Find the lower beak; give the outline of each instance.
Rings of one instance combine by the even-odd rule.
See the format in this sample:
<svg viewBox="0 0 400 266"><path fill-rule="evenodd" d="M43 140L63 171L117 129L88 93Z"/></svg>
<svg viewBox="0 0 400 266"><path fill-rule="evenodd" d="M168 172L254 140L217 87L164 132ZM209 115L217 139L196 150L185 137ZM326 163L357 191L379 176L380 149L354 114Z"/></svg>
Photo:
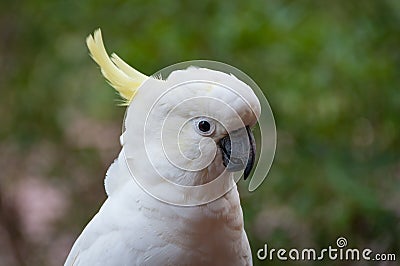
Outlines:
<svg viewBox="0 0 400 266"><path fill-rule="evenodd" d="M255 155L256 147L254 137L252 132L248 125L247 127L236 130L232 132L227 136L223 138L219 141L219 145L221 149L223 158L223 163L227 170L227 171L234 172L239 171L244 169L244 180L248 177L253 167L255 159Z"/></svg>

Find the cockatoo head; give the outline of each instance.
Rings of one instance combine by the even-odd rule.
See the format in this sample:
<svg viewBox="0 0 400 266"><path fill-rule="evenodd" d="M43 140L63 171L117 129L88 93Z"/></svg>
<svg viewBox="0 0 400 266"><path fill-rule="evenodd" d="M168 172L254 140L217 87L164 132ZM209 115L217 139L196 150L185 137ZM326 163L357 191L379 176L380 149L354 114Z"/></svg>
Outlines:
<svg viewBox="0 0 400 266"><path fill-rule="evenodd" d="M193 66L173 71L166 77L155 76L147 77L129 66L114 54L109 58L104 48L100 31L96 31L93 36L88 36L87 43L93 58L100 66L103 74L127 101L129 105L126 112L124 132L121 138L128 164L134 176L147 181L149 186L156 186L158 181L148 181L152 177L156 176L182 186L197 186L206 184L221 177L225 179L230 176L230 172L244 171L244 177L248 177L255 160L255 143L251 128L256 124L261 112L261 107L258 99L251 88L232 74L206 68Z"/></svg>
<svg viewBox="0 0 400 266"><path fill-rule="evenodd" d="M260 113L260 103L250 87L233 76L222 72L203 68L190 67L186 69L174 71L164 80L149 78L138 89L128 108L125 124L126 130L124 136L125 144L132 152L130 157L134 158L141 155L134 150L140 143L144 143L145 149L154 167L163 177L183 185L200 185L217 178L224 170L233 171L244 170L245 178L249 173L255 160L255 142L250 128L255 124Z"/></svg>

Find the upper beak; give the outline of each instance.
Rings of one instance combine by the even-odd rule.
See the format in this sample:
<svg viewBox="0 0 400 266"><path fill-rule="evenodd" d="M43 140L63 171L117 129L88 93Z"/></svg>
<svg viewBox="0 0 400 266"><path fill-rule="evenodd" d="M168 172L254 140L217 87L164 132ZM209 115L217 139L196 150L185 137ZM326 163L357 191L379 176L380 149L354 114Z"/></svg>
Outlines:
<svg viewBox="0 0 400 266"><path fill-rule="evenodd" d="M222 153L223 159L223 163L227 170L232 172L239 171L244 169L244 180L248 177L253 167L255 159L255 155L256 147L254 137L252 132L248 125L247 127L236 130L232 132L227 136L221 139L219 143Z"/></svg>

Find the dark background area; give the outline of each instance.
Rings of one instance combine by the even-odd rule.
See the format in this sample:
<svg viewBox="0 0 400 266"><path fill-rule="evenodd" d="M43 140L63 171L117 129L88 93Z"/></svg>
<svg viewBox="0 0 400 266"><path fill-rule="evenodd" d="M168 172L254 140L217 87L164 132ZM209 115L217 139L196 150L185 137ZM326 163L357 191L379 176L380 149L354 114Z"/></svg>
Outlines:
<svg viewBox="0 0 400 266"><path fill-rule="evenodd" d="M186 60L207 59L225 62L239 68L253 78L266 95L275 115L278 139L276 156L268 178L253 194L246 191L247 182L240 181L242 204L255 265L263 265L254 255L266 242L270 248L324 248L335 245L338 237L346 237L350 248L369 248L378 253L395 253L399 261L400 234L400 2L394 0L372 1L148 1L4 1L0 3L0 265L60 265L64 260L74 240L101 205L105 197L103 182L105 172L119 151L119 138L124 112L113 89L104 81L97 67L90 58L85 43L86 36L100 26L109 52L114 51L138 70L149 75L171 64Z"/></svg>

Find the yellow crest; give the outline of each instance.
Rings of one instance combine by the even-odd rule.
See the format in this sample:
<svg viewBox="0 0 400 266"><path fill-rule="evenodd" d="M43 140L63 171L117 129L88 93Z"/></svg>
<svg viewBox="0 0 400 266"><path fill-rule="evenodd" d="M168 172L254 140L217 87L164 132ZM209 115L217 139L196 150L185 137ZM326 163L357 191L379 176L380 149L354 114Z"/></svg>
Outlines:
<svg viewBox="0 0 400 266"><path fill-rule="evenodd" d="M94 34L87 37L86 42L90 52L90 54L94 61L100 66L103 76L107 79L111 86L115 88L118 92L122 98L126 99L126 104L129 104L132 99L140 86L148 77L130 66L114 53L109 57L106 51L104 46L100 29L96 29Z"/></svg>

